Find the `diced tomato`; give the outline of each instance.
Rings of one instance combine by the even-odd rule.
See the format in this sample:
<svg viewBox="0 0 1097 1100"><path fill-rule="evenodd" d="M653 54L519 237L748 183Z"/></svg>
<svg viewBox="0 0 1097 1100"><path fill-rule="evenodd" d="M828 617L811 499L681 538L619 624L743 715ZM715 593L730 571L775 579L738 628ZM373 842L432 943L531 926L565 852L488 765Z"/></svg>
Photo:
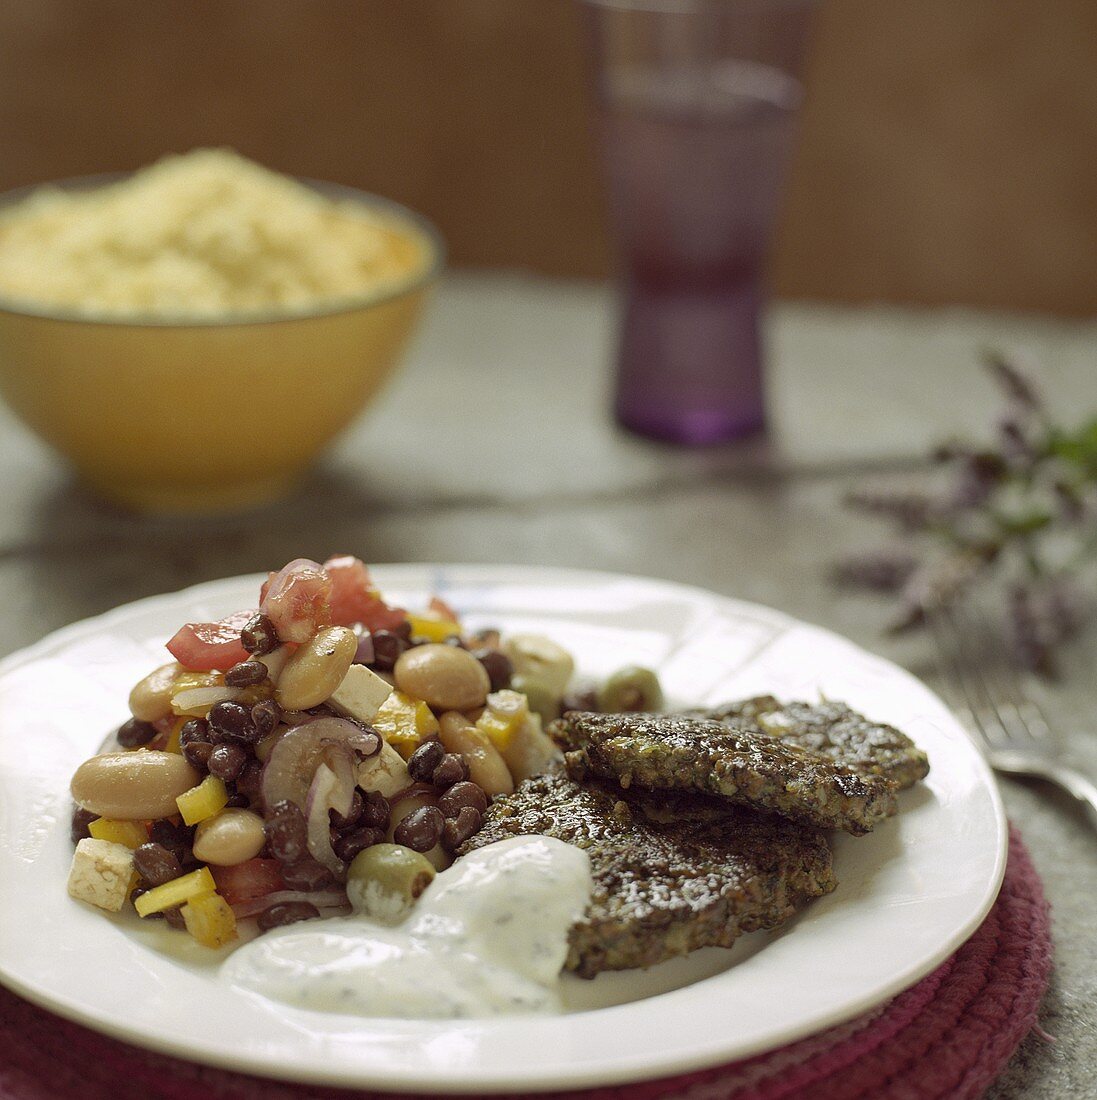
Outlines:
<svg viewBox="0 0 1097 1100"><path fill-rule="evenodd" d="M168 651L187 669L194 671L226 671L238 663L247 659L248 655L240 640L240 632L254 614L254 610L244 610L217 622L191 623L184 625L167 644Z"/></svg>
<svg viewBox="0 0 1097 1100"><path fill-rule="evenodd" d="M279 638L285 642L305 643L319 628L332 623L331 612L332 580L322 565L308 559L294 559L264 585L261 608L271 621Z"/></svg>
<svg viewBox="0 0 1097 1100"><path fill-rule="evenodd" d="M248 901L286 888L280 872L280 866L277 860L256 857L234 866L210 867L219 892L231 906Z"/></svg>
<svg viewBox="0 0 1097 1100"><path fill-rule="evenodd" d="M338 617L341 611L350 606L362 595L371 592L373 585L366 565L359 559L350 555L337 555L326 560L323 567L332 581L332 610L337 624L344 625Z"/></svg>
<svg viewBox="0 0 1097 1100"><path fill-rule="evenodd" d="M402 609L388 606L379 596L374 588L366 565L355 557L347 555L330 558L323 565L332 582L331 610L333 623L349 627L360 622L370 631L394 629L407 619L406 612Z"/></svg>

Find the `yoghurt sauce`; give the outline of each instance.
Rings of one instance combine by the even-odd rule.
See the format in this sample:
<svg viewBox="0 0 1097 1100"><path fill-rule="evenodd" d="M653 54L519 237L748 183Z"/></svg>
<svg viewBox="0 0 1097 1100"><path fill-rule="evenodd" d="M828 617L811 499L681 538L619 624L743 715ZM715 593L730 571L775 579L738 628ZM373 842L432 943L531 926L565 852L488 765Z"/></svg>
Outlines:
<svg viewBox="0 0 1097 1100"><path fill-rule="evenodd" d="M322 1012L409 1018L459 1018L559 1011L558 978L567 954L568 930L586 911L593 886L586 852L550 837L521 836L496 843L467 855L433 881L402 925L390 928L359 916L328 918L278 929L240 948L227 962L222 975L233 984L275 1000Z"/></svg>

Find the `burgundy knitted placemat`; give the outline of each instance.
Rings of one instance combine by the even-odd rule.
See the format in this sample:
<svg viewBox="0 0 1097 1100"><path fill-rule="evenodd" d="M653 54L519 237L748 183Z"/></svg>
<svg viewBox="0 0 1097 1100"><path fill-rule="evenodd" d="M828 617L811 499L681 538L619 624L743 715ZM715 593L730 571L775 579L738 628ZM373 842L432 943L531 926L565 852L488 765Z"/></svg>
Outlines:
<svg viewBox="0 0 1097 1100"><path fill-rule="evenodd" d="M1009 857L1002 891L984 923L956 953L922 981L879 1008L855 1020L764 1055L689 1075L640 1084L549 1095L548 1100L574 1097L578 1100L771 1100L809 1097L813 1100L968 1098L979 1096L1004 1067L1019 1043L1033 1026L1050 971L1051 951L1048 909L1038 877L1018 833L1011 829ZM381 1100L381 1094L284 1084L208 1068L131 1047L44 1012L0 987L0 1100L268 1100Z"/></svg>

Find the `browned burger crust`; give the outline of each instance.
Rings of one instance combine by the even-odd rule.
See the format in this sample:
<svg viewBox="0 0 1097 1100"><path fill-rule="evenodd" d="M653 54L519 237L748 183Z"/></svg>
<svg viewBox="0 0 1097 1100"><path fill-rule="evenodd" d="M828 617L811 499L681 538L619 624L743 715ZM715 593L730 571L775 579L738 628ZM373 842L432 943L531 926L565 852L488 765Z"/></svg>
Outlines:
<svg viewBox="0 0 1097 1100"><path fill-rule="evenodd" d="M760 696L705 710L691 710L685 713L737 726L755 725L763 732L786 743L810 750L866 775L882 775L894 781L900 789L908 788L929 774L928 757L910 738L894 727L868 719L841 702L824 701L820 703L792 702L783 704L771 696Z"/></svg>
<svg viewBox="0 0 1097 1100"><path fill-rule="evenodd" d="M623 791L609 784L593 783L580 786L559 772L527 779L512 794L498 798L486 812L483 828L458 851L460 855L513 835L549 835L588 851L595 887L585 917L571 929L566 967L590 978L602 971L646 967L705 946L730 946L741 933L779 926L812 898L830 892L836 885L828 842L821 832L713 799Z"/></svg>
<svg viewBox="0 0 1097 1100"><path fill-rule="evenodd" d="M867 833L880 821L896 812L895 784L884 776L865 774L806 749L779 741L750 726L738 727L689 715L568 713L549 727L549 732L564 751L568 775L580 782L590 775L617 782L625 790L634 785L646 789L703 792L821 828L838 828L855 835Z"/></svg>

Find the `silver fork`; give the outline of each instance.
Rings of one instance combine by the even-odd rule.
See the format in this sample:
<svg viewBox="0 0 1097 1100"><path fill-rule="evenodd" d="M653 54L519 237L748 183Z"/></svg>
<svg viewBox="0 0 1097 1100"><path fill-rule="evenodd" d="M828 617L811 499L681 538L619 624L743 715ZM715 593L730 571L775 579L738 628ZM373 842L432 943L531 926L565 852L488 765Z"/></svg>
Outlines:
<svg viewBox="0 0 1097 1100"><path fill-rule="evenodd" d="M1041 708L1026 694L1022 686L1020 669L1011 661L999 632L994 632L987 617L968 605L936 608L927 613L927 621L933 635L939 667L964 725L970 730L993 770L1006 774L1036 777L1058 786L1082 805L1092 826L1097 830L1097 785L1063 760L1060 739L1053 733Z"/></svg>

